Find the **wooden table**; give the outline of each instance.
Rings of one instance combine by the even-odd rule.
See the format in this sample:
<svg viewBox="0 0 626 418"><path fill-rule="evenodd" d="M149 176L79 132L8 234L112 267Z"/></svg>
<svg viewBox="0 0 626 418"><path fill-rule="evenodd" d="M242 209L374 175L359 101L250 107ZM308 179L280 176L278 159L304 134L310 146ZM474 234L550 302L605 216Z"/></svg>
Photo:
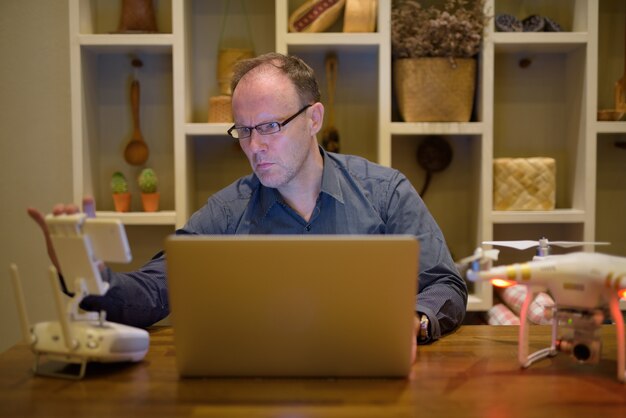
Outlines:
<svg viewBox="0 0 626 418"><path fill-rule="evenodd" d="M25 345L18 345L0 355L0 417L64 417L97 416L170 417L386 417L422 416L427 417L470 416L492 418L523 417L599 417L626 417L626 386L616 379L616 347L614 326L606 326L602 329L604 344L601 362L597 365L577 364L563 353L523 370L517 364L517 327L466 326L432 345L419 347L418 359L409 379L181 379L177 376L171 328L151 329L151 348L145 360L139 364L125 365L89 364L84 380L73 381L35 376L30 372L34 356ZM531 352L548 344L550 327L532 326L531 331Z"/></svg>

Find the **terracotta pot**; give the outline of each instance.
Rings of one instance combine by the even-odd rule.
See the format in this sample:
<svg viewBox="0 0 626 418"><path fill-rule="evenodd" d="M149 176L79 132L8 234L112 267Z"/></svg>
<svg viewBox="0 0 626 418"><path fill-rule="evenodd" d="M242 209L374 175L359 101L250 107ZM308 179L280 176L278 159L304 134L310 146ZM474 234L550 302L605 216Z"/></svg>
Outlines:
<svg viewBox="0 0 626 418"><path fill-rule="evenodd" d="M154 193L141 193L141 197L143 208L145 212L155 212L159 210L159 205L160 195L159 191Z"/></svg>
<svg viewBox="0 0 626 418"><path fill-rule="evenodd" d="M476 60L472 58L455 58L453 63L447 58L407 58L394 61L394 85L400 113L405 122L468 122L471 116L474 98L476 79Z"/></svg>
<svg viewBox="0 0 626 418"><path fill-rule="evenodd" d="M130 210L131 199L131 195L128 191L127 193L112 193L114 204L115 210L118 212L129 212Z"/></svg>

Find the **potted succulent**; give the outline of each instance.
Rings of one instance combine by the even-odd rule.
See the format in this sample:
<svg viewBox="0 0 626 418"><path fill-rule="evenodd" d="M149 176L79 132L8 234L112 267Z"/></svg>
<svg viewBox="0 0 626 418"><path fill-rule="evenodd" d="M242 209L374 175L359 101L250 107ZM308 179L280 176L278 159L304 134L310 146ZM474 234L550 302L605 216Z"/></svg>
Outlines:
<svg viewBox="0 0 626 418"><path fill-rule="evenodd" d="M475 88L476 72L476 56L480 51L484 29L488 21L484 8L485 0L445 0L437 2L430 1L394 0L391 15L391 29L392 51L394 60L393 71L395 90L401 116L408 122L424 121L429 122L466 122L470 120Z"/></svg>
<svg viewBox="0 0 626 418"><path fill-rule="evenodd" d="M150 168L144 168L140 173L138 177L138 184L141 191L141 198L144 211L149 212L158 211L160 194L157 190L158 180L154 170Z"/></svg>
<svg viewBox="0 0 626 418"><path fill-rule="evenodd" d="M128 184L126 179L123 173L117 171L112 175L111 182L111 188L114 204L115 210L118 212L128 212L130 209L131 195L128 190Z"/></svg>

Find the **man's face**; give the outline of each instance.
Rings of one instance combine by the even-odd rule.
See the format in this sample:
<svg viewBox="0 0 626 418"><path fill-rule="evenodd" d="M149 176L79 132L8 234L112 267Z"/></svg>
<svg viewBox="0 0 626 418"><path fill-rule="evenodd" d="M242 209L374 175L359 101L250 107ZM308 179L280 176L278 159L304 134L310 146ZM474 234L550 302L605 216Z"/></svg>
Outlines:
<svg viewBox="0 0 626 418"><path fill-rule="evenodd" d="M253 170L264 186L279 189L296 185L299 177L303 176L303 168L312 150L310 120L307 109L274 134L262 135L253 128L251 137L239 140L242 149L246 155ZM289 79L277 71L257 68L244 76L237 86L233 95L233 117L236 125L252 127L269 122L282 122L299 111L303 105L299 99L295 88Z"/></svg>

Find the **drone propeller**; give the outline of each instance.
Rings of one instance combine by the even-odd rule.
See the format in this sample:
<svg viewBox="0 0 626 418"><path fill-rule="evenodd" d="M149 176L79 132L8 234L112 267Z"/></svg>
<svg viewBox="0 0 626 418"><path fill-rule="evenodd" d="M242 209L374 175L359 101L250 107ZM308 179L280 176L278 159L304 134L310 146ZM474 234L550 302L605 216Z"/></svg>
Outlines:
<svg viewBox="0 0 626 418"><path fill-rule="evenodd" d="M473 255L464 258L459 260L458 264L463 265L471 263L475 261L489 260L496 261L498 258L499 250L493 249L486 250L479 247L475 251Z"/></svg>
<svg viewBox="0 0 626 418"><path fill-rule="evenodd" d="M609 242L574 241L549 241L544 238L538 240L499 241L483 241L482 244L489 245L503 246L523 250L535 247L546 247L550 245L566 248L588 245L609 245Z"/></svg>

